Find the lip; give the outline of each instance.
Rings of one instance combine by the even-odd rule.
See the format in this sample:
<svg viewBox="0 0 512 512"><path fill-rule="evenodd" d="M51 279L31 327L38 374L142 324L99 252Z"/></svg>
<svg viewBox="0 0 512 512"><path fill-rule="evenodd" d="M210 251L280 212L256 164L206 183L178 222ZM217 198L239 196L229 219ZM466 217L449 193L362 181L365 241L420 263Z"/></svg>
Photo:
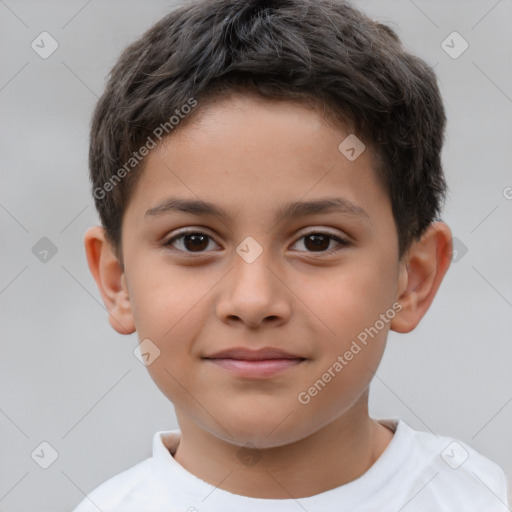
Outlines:
<svg viewBox="0 0 512 512"><path fill-rule="evenodd" d="M287 352L283 350L272 347L264 347L256 350L243 347L233 347L228 349L222 350L204 357L211 359L232 359L253 361L256 360L285 359L304 359L301 356Z"/></svg>
<svg viewBox="0 0 512 512"><path fill-rule="evenodd" d="M207 361L236 376L250 378L265 378L277 375L302 363L306 359L297 355L272 347L265 347L257 350L253 350L242 347L236 347L224 350L203 358Z"/></svg>

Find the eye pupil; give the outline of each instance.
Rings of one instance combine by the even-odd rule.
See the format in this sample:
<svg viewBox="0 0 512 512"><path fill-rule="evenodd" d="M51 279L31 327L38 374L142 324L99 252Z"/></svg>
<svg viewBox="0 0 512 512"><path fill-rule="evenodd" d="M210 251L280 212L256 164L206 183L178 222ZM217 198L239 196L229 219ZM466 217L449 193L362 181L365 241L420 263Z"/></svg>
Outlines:
<svg viewBox="0 0 512 512"><path fill-rule="evenodd" d="M199 234L188 234L183 237L184 239L184 244L188 250L193 248L201 250L205 249L208 245L208 240L207 242L208 237L207 235ZM189 243L192 242L192 245Z"/></svg>
<svg viewBox="0 0 512 512"><path fill-rule="evenodd" d="M313 241L312 248L314 249L326 250L329 246L329 237L326 236L321 234L313 234L305 237L307 242L309 240ZM308 245L306 242L305 246L307 247ZM327 241L327 244L324 243ZM310 248L309 246L308 249Z"/></svg>

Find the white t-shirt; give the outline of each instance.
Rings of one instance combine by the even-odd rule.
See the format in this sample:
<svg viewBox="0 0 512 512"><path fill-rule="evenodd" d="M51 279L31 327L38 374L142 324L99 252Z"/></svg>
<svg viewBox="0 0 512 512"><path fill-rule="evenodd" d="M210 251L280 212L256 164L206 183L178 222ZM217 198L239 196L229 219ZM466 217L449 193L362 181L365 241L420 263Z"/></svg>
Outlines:
<svg viewBox="0 0 512 512"><path fill-rule="evenodd" d="M505 474L499 466L463 442L426 432L415 431L400 419L378 420L396 432L390 443L375 463L359 478L336 488L309 497L293 499L267 499L247 497L222 490L200 479L182 467L171 455L179 444L180 430L159 431L153 437L153 456L110 478L86 496L73 512L182 512L397 512L509 512Z"/></svg>

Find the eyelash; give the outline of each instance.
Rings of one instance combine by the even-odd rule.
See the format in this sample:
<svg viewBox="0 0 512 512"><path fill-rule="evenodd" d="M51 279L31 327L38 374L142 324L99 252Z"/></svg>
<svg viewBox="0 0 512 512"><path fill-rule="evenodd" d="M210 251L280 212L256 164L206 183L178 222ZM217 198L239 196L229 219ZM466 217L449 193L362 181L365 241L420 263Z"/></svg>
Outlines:
<svg viewBox="0 0 512 512"><path fill-rule="evenodd" d="M325 254L334 253L343 249L351 244L346 240L326 232L318 231L312 231L301 235L297 241L312 235L322 235L327 237L332 240L336 241L339 245L334 249L322 251L299 251L302 252L307 252L311 254L317 254L321 255ZM213 240L213 237L206 233L196 230L188 230L180 233L164 242L163 241L163 246L168 247L172 247L172 243L188 235L203 235ZM206 253L206 251L201 251L195 252L173 248L176 251L192 255L201 255Z"/></svg>

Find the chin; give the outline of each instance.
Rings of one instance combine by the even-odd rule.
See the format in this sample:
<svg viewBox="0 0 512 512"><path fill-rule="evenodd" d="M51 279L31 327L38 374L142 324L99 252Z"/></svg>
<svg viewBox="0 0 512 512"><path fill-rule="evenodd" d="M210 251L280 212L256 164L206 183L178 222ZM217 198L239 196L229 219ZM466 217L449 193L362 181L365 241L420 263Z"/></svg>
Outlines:
<svg viewBox="0 0 512 512"><path fill-rule="evenodd" d="M248 446L259 449L268 449L286 445L300 440L312 433L314 429L307 425L302 421L293 420L293 414L287 415L289 411L284 414L275 414L270 415L264 412L257 414L233 417L226 421L226 415L222 424L229 432L229 435L217 425L213 425L215 434L227 442L244 447Z"/></svg>

